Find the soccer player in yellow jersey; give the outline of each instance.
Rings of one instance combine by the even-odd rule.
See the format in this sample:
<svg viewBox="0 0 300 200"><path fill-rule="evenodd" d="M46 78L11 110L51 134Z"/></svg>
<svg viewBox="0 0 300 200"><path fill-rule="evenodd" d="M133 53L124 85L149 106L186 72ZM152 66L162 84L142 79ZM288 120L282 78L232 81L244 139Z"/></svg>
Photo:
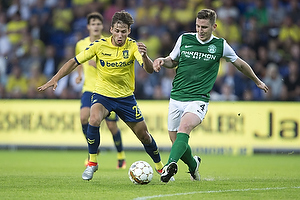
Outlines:
<svg viewBox="0 0 300 200"><path fill-rule="evenodd" d="M53 87L53 91L57 86L58 80L70 73L80 64L86 62L96 56L97 72L98 75L95 89L91 99L92 103L90 114L90 118L87 132L87 136L89 155L90 159L87 167L81 176L85 180L91 180L93 176L94 172L98 170L97 156L97 152L100 142L100 137L99 128L101 121L113 111L128 125L143 145L145 150L155 163L155 167L158 172L162 172L163 164L160 157L156 143L153 137L149 134L147 126L139 109L133 93L135 84L134 63L136 59L147 73L153 73L153 61L148 57L146 46L142 43L138 43L128 37L131 30L130 26L134 23L131 15L124 11L115 13L112 19L110 31L112 35L107 38L102 38L93 42L83 51L65 63L59 71L46 83L38 88L39 91L43 91L49 87Z"/></svg>
<svg viewBox="0 0 300 200"><path fill-rule="evenodd" d="M83 63L77 67L78 72L78 76L75 81L79 84L82 80L82 76L84 73L84 81L82 91L80 113L80 118L83 132L86 138L88 125L88 120L90 116L91 101L92 93L93 93L97 77L96 58L94 58L84 63ZM79 54L83 50L96 40L98 40L102 37L103 23L103 16L97 12L93 12L87 15L87 28L89 32L89 36L77 42L75 50L75 55ZM105 118L107 126L111 133L113 137L114 143L118 153L117 156L118 162L117 169L121 168L124 169L126 168L125 155L123 148L120 130L117 125L118 116L112 111L109 116Z"/></svg>

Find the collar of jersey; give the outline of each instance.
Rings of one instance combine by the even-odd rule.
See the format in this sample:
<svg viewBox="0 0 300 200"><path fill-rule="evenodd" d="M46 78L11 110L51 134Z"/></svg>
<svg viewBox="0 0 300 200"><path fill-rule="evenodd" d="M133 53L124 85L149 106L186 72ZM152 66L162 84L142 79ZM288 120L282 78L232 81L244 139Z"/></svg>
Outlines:
<svg viewBox="0 0 300 200"><path fill-rule="evenodd" d="M215 36L212 34L209 40L208 40L204 42L202 41L198 38L198 34L196 34L196 37L198 41L202 44L205 44L210 42Z"/></svg>

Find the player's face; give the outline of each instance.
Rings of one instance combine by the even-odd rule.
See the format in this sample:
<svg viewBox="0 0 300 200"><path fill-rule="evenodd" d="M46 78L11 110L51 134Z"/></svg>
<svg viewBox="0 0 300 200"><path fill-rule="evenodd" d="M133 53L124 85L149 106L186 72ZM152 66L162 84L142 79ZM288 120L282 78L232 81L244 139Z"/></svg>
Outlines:
<svg viewBox="0 0 300 200"><path fill-rule="evenodd" d="M112 43L114 46L118 46L120 47L124 45L128 36L129 35L131 30L128 26L127 24L120 23L115 23L112 28L111 26L110 32L112 33Z"/></svg>
<svg viewBox="0 0 300 200"><path fill-rule="evenodd" d="M88 32L89 30L89 35L92 36L96 37L100 37L102 33L103 28L103 24L99 19L93 18L89 21L91 22L87 25Z"/></svg>
<svg viewBox="0 0 300 200"><path fill-rule="evenodd" d="M200 19L196 18L196 30L198 34L198 38L202 41L204 42L210 39L211 36L213 31L216 29L217 25L215 24L212 25L209 20L205 19Z"/></svg>

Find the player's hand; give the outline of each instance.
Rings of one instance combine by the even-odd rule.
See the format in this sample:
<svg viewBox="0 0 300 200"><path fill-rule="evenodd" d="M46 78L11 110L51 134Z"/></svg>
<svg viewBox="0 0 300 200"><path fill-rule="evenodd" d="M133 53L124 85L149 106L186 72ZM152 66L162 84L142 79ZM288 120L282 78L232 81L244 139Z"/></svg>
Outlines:
<svg viewBox="0 0 300 200"><path fill-rule="evenodd" d="M146 56L147 52L147 48L146 45L141 42L137 42L138 50L142 56L142 57Z"/></svg>
<svg viewBox="0 0 300 200"><path fill-rule="evenodd" d="M77 84L81 83L82 79L82 77L81 76L77 76L76 81L75 79L76 83Z"/></svg>
<svg viewBox="0 0 300 200"><path fill-rule="evenodd" d="M261 89L266 93L270 90L269 89L264 82L260 81L259 85L258 83L257 86L257 87Z"/></svg>
<svg viewBox="0 0 300 200"><path fill-rule="evenodd" d="M164 65L164 59L162 58L158 58L154 60L153 64L153 68L155 72L159 72L161 70L161 66Z"/></svg>
<svg viewBox="0 0 300 200"><path fill-rule="evenodd" d="M54 87L53 88L54 91L57 87L57 81L55 81L52 79L43 85L37 88L39 92L40 91L43 91L50 87Z"/></svg>

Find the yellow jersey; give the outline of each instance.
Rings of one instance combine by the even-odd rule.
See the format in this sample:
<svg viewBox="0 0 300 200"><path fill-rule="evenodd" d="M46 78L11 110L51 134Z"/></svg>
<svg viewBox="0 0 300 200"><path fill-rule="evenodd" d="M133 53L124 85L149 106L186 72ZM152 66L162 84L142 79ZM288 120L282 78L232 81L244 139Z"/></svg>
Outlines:
<svg viewBox="0 0 300 200"><path fill-rule="evenodd" d="M134 64L136 59L142 67L143 63L142 57L138 50L138 47L135 40L127 38L125 43L122 47L114 46L111 41L112 36L106 38L102 38L91 43L85 50L80 52L75 58L76 62L79 64L84 63L89 60L96 56L97 72L97 78L95 87L94 92L100 94L104 96L116 98L125 97L133 95L135 87L135 77Z"/></svg>
<svg viewBox="0 0 300 200"><path fill-rule="evenodd" d="M89 65L88 61L81 64L83 68L84 78L85 76L82 91L83 94L85 91L92 92L94 91L97 75L97 68L91 65ZM87 37L81 40L76 43L75 51L75 55L79 54L82 51L88 47L92 42L90 41L90 37ZM92 58L96 63L96 57Z"/></svg>

